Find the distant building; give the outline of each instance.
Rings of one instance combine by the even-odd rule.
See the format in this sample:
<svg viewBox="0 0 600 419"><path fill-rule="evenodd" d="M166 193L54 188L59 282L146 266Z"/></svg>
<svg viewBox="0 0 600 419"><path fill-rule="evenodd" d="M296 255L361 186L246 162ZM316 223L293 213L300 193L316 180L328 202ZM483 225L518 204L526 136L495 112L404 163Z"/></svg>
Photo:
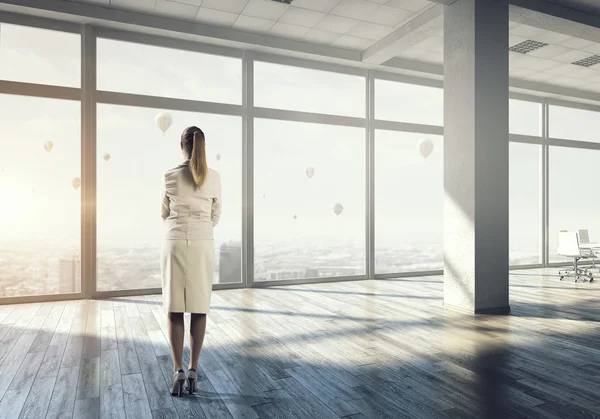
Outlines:
<svg viewBox="0 0 600 419"><path fill-rule="evenodd" d="M73 293L78 291L81 281L81 262L79 257L77 256L70 259L59 259L59 293Z"/></svg>
<svg viewBox="0 0 600 419"><path fill-rule="evenodd" d="M240 283L242 279L242 272L241 267L242 263L242 253L241 242L231 242L222 244L219 251L219 276L218 283Z"/></svg>

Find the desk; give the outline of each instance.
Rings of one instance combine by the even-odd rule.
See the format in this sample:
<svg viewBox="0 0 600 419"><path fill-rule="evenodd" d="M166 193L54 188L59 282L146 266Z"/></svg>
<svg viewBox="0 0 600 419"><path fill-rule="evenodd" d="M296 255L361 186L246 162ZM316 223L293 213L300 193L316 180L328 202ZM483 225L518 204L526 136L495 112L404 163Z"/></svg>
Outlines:
<svg viewBox="0 0 600 419"><path fill-rule="evenodd" d="M580 248L585 249L600 249L600 243L580 243Z"/></svg>

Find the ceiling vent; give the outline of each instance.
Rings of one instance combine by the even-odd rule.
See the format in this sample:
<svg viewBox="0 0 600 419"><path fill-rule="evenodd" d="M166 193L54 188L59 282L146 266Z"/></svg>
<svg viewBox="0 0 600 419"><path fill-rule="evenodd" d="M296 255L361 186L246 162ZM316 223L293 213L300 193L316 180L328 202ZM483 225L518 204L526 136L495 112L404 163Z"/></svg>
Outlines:
<svg viewBox="0 0 600 419"><path fill-rule="evenodd" d="M531 40L526 41L522 42L513 46L509 48L510 51L518 53L525 54L541 48L546 46L549 44Z"/></svg>
<svg viewBox="0 0 600 419"><path fill-rule="evenodd" d="M600 64L600 55L594 55L581 60L576 61L571 64L573 64L578 66L587 67L591 67L595 65Z"/></svg>
<svg viewBox="0 0 600 419"><path fill-rule="evenodd" d="M271 1L279 3L290 4L291 4L293 0L269 0Z"/></svg>

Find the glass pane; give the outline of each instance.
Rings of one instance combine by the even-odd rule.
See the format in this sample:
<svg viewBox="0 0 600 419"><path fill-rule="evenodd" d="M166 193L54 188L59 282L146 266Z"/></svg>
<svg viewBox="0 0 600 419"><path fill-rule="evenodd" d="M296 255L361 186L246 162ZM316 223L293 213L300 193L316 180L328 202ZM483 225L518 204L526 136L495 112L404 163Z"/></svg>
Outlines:
<svg viewBox="0 0 600 419"><path fill-rule="evenodd" d="M7 297L80 292L80 189L72 186L73 178L80 178L80 102L6 95L0 94L0 214L0 296Z"/></svg>
<svg viewBox="0 0 600 419"><path fill-rule="evenodd" d="M539 103L524 101L509 99L509 130L511 134L535 136L542 136L542 105Z"/></svg>
<svg viewBox="0 0 600 419"><path fill-rule="evenodd" d="M255 277L256 281L320 277L332 277L365 274L365 129L283 121L256 119L255 124L255 160L254 235Z"/></svg>
<svg viewBox="0 0 600 419"><path fill-rule="evenodd" d="M579 229L588 229L590 242L600 242L600 218L598 214L600 210L600 194L596 193L593 183L597 176L597 163L600 156L600 151L570 148L550 147L549 176L549 243L550 262L560 262L569 263L568 259L557 255L558 239L559 230L577 231Z"/></svg>
<svg viewBox="0 0 600 419"><path fill-rule="evenodd" d="M81 77L81 57L80 34L75 34L36 28L0 23L0 79L12 81L72 87L80 87Z"/></svg>
<svg viewBox="0 0 600 419"><path fill-rule="evenodd" d="M510 180L509 188L510 252L510 265L521 265L541 263L541 176L541 146L532 144L510 143L509 150Z"/></svg>
<svg viewBox="0 0 600 419"><path fill-rule="evenodd" d="M97 64L98 68L97 81L99 90L129 93L240 105L242 101L242 63L241 59L125 42L98 38L97 47Z"/></svg>
<svg viewBox="0 0 600 419"><path fill-rule="evenodd" d="M366 114L366 77L289 66L263 62L254 62L255 87L254 96L254 104L258 107L329 114L364 118Z"/></svg>
<svg viewBox="0 0 600 419"><path fill-rule="evenodd" d="M425 86L375 79L375 119L384 120L439 126L443 126L443 89Z"/></svg>
<svg viewBox="0 0 600 419"><path fill-rule="evenodd" d="M186 126L197 125L206 133L208 165L220 172L222 185L223 209L221 220L214 232L215 242L215 283L241 282L242 183L242 125L240 117L169 111L173 123L164 135L155 124L155 117L163 110L106 105L98 105L97 172L97 245L98 258L97 267L97 288L102 291L127 289L156 288L161 286L159 257L164 229L160 215L160 202L161 176L167 170L181 163L183 159L179 143L181 133ZM105 160L105 154L111 158Z"/></svg>
<svg viewBox="0 0 600 419"><path fill-rule="evenodd" d="M562 139L592 142L596 143L600 142L600 138L597 134L600 129L600 113L586 110L556 106L549 106L549 123L550 137Z"/></svg>
<svg viewBox="0 0 600 419"><path fill-rule="evenodd" d="M429 135L377 130L375 134L375 265L376 273L393 273L443 269L443 137ZM431 153L426 159L419 150L419 144L423 144L424 149L432 145Z"/></svg>

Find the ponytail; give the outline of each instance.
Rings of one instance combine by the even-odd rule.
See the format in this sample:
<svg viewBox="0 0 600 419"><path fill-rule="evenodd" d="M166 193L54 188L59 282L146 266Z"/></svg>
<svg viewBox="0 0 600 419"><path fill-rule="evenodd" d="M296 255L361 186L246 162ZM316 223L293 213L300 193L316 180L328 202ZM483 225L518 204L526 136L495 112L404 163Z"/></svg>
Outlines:
<svg viewBox="0 0 600 419"><path fill-rule="evenodd" d="M208 167L206 158L205 143L205 138L201 130L196 130L193 135L193 144L190 161L190 169L195 182L198 187L201 187L205 182L208 172Z"/></svg>

